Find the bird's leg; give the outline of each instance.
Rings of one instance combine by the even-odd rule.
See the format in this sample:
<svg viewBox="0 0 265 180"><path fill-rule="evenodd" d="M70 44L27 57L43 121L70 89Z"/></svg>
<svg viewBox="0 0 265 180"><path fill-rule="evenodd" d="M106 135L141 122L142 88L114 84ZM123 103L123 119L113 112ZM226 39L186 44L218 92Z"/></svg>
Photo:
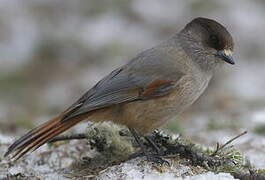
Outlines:
<svg viewBox="0 0 265 180"><path fill-rule="evenodd" d="M142 142L139 135L138 134L135 129L131 128L129 129L134 138L139 146L140 146L141 150L145 150L144 144Z"/></svg>
<svg viewBox="0 0 265 180"><path fill-rule="evenodd" d="M148 145L151 145L154 151L155 150L157 154L158 155L163 156L164 155L164 151L160 148L159 148L152 138L153 137L147 136L145 136L146 141L150 144Z"/></svg>
<svg viewBox="0 0 265 180"><path fill-rule="evenodd" d="M135 129L131 128L129 128L129 129L131 133L135 139L137 143L140 147L141 148L141 152L140 153L136 153L131 156L131 158L135 158L140 156L144 156L146 157L148 161L157 163L158 164L165 164L169 165L169 162L161 158L159 154L158 153L156 154L152 154L148 153L148 152L144 145ZM159 149L153 141L149 138L148 143L150 143L153 148L155 147L156 151L159 152Z"/></svg>

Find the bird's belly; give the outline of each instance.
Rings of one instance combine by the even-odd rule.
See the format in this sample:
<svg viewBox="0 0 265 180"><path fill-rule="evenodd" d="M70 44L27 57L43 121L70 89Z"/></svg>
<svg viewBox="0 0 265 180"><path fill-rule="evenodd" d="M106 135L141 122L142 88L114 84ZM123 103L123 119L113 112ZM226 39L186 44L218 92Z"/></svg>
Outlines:
<svg viewBox="0 0 265 180"><path fill-rule="evenodd" d="M208 79L203 80L205 81L200 81L200 83L194 83L194 81L189 79L184 79L182 84L181 82L179 86L177 86L173 92L166 96L153 99L142 101L137 101L125 104L122 104L113 109L114 118L113 121L120 124L123 124L131 128L135 128L138 131L143 134L163 125L167 120L171 119L181 112L190 105L200 96L207 86L209 81Z"/></svg>

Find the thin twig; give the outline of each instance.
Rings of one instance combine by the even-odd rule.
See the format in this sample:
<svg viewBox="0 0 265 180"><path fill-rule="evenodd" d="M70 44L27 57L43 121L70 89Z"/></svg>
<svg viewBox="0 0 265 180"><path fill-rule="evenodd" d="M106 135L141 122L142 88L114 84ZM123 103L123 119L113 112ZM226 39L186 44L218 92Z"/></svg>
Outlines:
<svg viewBox="0 0 265 180"><path fill-rule="evenodd" d="M86 139L88 136L85 134L72 134L74 135L69 135L59 136L52 139L47 142L49 143L53 143L59 141L73 140L80 139Z"/></svg>
<svg viewBox="0 0 265 180"><path fill-rule="evenodd" d="M229 140L224 144L220 146L220 145L218 142L217 145L216 149L211 155L211 156L215 156L220 150L224 149L227 145L231 143L235 140L244 135L247 134L247 131L245 131L241 133L233 138Z"/></svg>

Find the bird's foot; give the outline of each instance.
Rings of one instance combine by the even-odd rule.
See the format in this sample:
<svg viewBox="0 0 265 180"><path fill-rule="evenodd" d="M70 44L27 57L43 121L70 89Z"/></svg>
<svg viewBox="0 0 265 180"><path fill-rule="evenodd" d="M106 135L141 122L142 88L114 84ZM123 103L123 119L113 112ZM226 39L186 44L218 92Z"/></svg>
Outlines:
<svg viewBox="0 0 265 180"><path fill-rule="evenodd" d="M147 161L155 163L160 165L167 164L165 165L170 165L168 161L165 160L161 157L164 155L164 151L158 147L156 143L153 140L153 139L147 136L145 138L147 141L150 148L151 146L152 151L150 153L148 149L149 149L147 145L146 147L141 140L138 134L134 129L130 129L131 132L135 139L137 143L140 147L141 148L140 152L133 153L130 157L130 159L138 157L146 157Z"/></svg>

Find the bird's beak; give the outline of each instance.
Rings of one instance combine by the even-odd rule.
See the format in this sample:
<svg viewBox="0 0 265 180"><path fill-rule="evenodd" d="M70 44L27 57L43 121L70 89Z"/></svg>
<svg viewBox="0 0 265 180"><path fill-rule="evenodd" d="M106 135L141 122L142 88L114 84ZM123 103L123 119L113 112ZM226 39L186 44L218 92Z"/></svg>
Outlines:
<svg viewBox="0 0 265 180"><path fill-rule="evenodd" d="M230 64L235 64L235 63L232 56L232 51L230 50L221 50L223 51L218 51L216 55L216 56L220 58L226 62Z"/></svg>

